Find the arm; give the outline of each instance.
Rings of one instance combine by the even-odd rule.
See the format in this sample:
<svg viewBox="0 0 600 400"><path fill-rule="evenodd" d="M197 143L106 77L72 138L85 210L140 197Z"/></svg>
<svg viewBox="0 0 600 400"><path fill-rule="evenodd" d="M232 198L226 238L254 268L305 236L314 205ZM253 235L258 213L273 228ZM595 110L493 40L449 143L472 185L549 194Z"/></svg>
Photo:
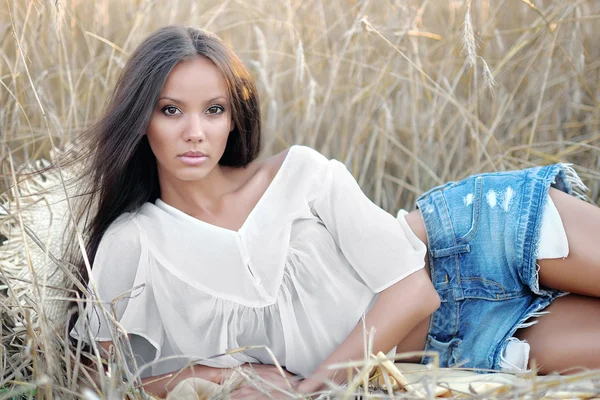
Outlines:
<svg viewBox="0 0 600 400"><path fill-rule="evenodd" d="M178 371L161 375L143 378L142 383L145 392L152 394L161 398L165 398L168 392L172 391L180 382L188 378L197 377L219 384L231 373L230 369L215 368L201 365L195 365L192 367L186 367L177 375Z"/></svg>
<svg viewBox="0 0 600 400"><path fill-rule="evenodd" d="M426 271L422 269L389 287L381 292L373 307L366 315L365 319L367 332L373 327L375 331L372 350L375 355L380 351L387 353L405 338L409 332L438 308L440 304L440 299L431 282ZM327 365L354 360L361 360L365 359L363 340L363 325L359 323L337 349L322 362L310 377L301 382L297 387L300 392L308 393L316 391L325 387L324 381L331 380L337 383L343 383L346 377L346 373L336 374L336 370L329 370Z"/></svg>
<svg viewBox="0 0 600 400"><path fill-rule="evenodd" d="M219 384L225 381L230 375L232 370L228 368L215 368L202 365L193 365L195 366L185 368L180 371L175 371L159 375L142 378L142 384L143 388L146 392L162 398L166 397L167 393L174 389L180 382L188 378L196 377L201 378L214 383ZM102 341L97 343L104 351L108 352L113 343L112 341Z"/></svg>
<svg viewBox="0 0 600 400"><path fill-rule="evenodd" d="M146 377L141 379L143 388L145 392L157 397L164 398L181 382L189 378L200 378L215 384L221 384L231 378L236 370L229 368L216 368L203 365L193 365L174 371L158 375ZM251 370L251 373L259 376L273 385L288 391L288 385L294 386L298 378L283 368L283 376L280 371L275 365L251 364L246 363L240 367L245 370ZM253 386L241 381L233 394L233 398L243 398L260 393L254 390ZM113 344L113 341L101 341L97 343L106 353Z"/></svg>
<svg viewBox="0 0 600 400"><path fill-rule="evenodd" d="M136 357L144 363L151 362L159 354L163 339L163 327L151 286L151 281L147 278L146 251L144 241L145 236L136 220L129 215L125 214L115 220L103 235L94 258L91 278L95 282L98 298L102 304L94 304L80 316L79 326L76 338L89 342L94 341L108 354L109 348L115 345L110 339L114 323L99 307L105 307L111 316L130 334L129 338L133 339L131 334L137 334L139 339L136 343L131 340L131 348ZM211 374L215 372L211 367L194 368L194 376L189 369L177 375L178 371L142 379L143 388L148 392L163 395L187 377L197 376L209 380L219 380ZM88 324L93 336L88 336L84 323ZM96 375L96 379L102 378Z"/></svg>
<svg viewBox="0 0 600 400"><path fill-rule="evenodd" d="M365 195L352 175L343 164L336 160L330 160L321 189L313 204L313 208L332 236L345 257L369 288L379 295L365 318L366 330L374 328L375 333L372 351L376 354L380 351L386 353L403 341L412 330L439 307L440 299L424 267L427 249L425 244L406 226L375 204ZM364 359L363 324L359 323L339 346L313 371L312 375L297 386L302 392L312 392L324 386L324 380L343 381L345 373L335 377L335 372L327 369L330 364Z"/></svg>

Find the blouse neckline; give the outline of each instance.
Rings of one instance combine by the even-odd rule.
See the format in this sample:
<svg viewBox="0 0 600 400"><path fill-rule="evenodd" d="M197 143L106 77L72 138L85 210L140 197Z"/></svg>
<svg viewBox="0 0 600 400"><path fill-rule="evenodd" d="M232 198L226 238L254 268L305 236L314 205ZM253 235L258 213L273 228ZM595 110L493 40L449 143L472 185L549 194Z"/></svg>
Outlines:
<svg viewBox="0 0 600 400"><path fill-rule="evenodd" d="M265 200L275 188L284 170L289 162L288 162L292 153L292 149L298 145L292 145L289 149L279 169L270 183L255 205L251 210L238 230L234 230L216 225L199 219L188 214L166 203L159 198L156 199L155 204L158 207L176 217L179 217L210 228L220 231L225 231L226 233L238 235L245 231L252 217L257 211Z"/></svg>

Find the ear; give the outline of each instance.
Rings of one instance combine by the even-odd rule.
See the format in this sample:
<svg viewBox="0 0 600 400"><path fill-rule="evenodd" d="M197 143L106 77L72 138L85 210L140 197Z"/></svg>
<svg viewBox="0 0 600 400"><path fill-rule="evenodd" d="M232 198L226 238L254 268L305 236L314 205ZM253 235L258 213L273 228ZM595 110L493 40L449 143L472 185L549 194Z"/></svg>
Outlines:
<svg viewBox="0 0 600 400"><path fill-rule="evenodd" d="M230 134L235 128L235 123L233 119L234 118L231 118L230 123L230 132L229 130Z"/></svg>

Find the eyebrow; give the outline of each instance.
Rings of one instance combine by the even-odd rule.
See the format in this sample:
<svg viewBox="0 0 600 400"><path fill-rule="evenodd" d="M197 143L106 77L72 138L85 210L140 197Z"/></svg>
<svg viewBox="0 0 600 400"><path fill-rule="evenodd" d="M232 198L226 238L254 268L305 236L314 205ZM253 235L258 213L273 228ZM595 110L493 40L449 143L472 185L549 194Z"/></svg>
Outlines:
<svg viewBox="0 0 600 400"><path fill-rule="evenodd" d="M184 102L173 97L167 96L162 96L157 100L169 100L175 103L179 103L180 104L184 103ZM215 101L220 100L228 101L227 97L223 96L218 96L208 100L207 103L211 103Z"/></svg>

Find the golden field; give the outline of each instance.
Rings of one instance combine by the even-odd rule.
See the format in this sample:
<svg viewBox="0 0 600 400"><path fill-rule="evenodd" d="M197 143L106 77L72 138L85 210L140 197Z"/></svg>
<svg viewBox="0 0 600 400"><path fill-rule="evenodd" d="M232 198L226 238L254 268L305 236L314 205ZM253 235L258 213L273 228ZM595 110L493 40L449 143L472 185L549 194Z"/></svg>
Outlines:
<svg viewBox="0 0 600 400"><path fill-rule="evenodd" d="M600 3L593 1L524 1L520 0L472 1L343 0L275 1L95 1L73 0L42 1L8 0L0 4L0 62L3 172L7 173L7 152L17 165L29 159L47 156L51 137L56 147L65 144L97 117L128 55L150 31L168 24L192 24L215 32L236 50L255 77L260 92L265 139L265 155L294 143L308 144L348 164L366 192L384 208L410 207L416 196L432 186L477 172L501 170L560 161L573 162L591 190L589 196L597 203L600 195L600 65Z"/></svg>

